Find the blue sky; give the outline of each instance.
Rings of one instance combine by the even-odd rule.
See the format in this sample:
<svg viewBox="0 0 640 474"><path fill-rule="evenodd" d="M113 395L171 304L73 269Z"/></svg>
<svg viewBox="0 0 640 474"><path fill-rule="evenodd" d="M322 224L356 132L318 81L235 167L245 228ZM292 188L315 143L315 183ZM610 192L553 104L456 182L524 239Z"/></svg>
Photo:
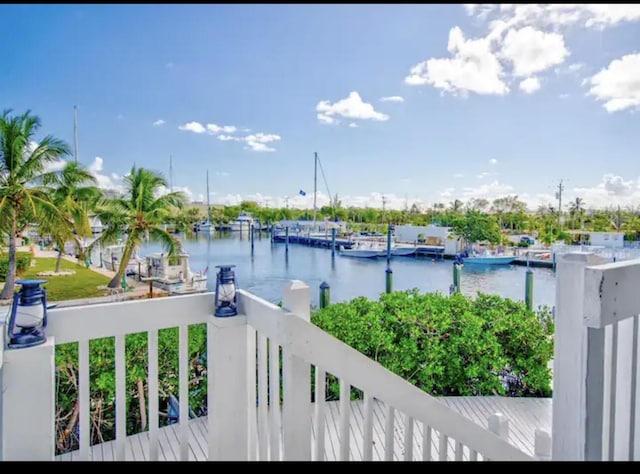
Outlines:
<svg viewBox="0 0 640 474"><path fill-rule="evenodd" d="M640 106L640 7L636 5L479 5L370 5L148 5L0 5L0 106L19 112L30 109L42 118L43 130L73 143L73 104L79 107L79 158L96 173L102 186L119 188L121 178L133 163L168 174L169 155L173 155L174 183L195 199L205 196L205 172L209 169L212 202L234 203L245 197L272 204L310 205L313 188L313 152L319 153L331 192L339 194L345 204L381 206L383 193L389 207L480 198L517 194L532 206L553 201L554 187L564 178L567 200L579 195L591 206L640 204L638 110ZM319 201L326 202L328 189L319 178Z"/></svg>

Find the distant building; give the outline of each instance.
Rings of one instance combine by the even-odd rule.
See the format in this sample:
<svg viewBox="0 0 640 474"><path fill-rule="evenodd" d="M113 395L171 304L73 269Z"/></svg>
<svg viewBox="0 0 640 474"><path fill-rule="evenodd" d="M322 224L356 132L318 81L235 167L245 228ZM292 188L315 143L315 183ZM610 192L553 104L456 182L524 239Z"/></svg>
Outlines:
<svg viewBox="0 0 640 474"><path fill-rule="evenodd" d="M600 246L610 248L624 248L624 232L608 231L610 232L601 232L578 230L567 231L574 236L574 241L587 245L596 246Z"/></svg>

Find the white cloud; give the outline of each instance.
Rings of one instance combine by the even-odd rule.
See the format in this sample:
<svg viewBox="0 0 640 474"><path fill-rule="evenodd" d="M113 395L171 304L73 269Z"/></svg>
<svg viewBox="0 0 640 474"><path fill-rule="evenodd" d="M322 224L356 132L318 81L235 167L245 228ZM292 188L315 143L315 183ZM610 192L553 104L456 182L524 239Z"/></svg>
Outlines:
<svg viewBox="0 0 640 474"><path fill-rule="evenodd" d="M230 176L230 173L223 171L217 171L215 174L217 175L215 176L228 177Z"/></svg>
<svg viewBox="0 0 640 474"><path fill-rule="evenodd" d="M568 66L569 71L573 72L577 72L584 68L584 63L573 63Z"/></svg>
<svg viewBox="0 0 640 474"><path fill-rule="evenodd" d="M596 97L597 100L604 102L603 106L610 113L623 110L629 108L636 108L640 107L640 53L626 55L614 60L605 68L586 81L591 85L588 94Z"/></svg>
<svg viewBox="0 0 640 474"><path fill-rule="evenodd" d="M384 97L380 98L380 101L383 102L403 102L406 100L401 96L387 96L389 97Z"/></svg>
<svg viewBox="0 0 640 474"><path fill-rule="evenodd" d="M488 176L489 176L490 173L488 172L482 172L475 176L479 179L483 179Z"/></svg>
<svg viewBox="0 0 640 474"><path fill-rule="evenodd" d="M103 158L96 156L93 161L88 167L88 171L95 177L98 187L104 190L109 190L116 191L121 193L124 192L124 187L122 181L123 177L113 172L109 174L103 173L104 167L104 162Z"/></svg>
<svg viewBox="0 0 640 474"><path fill-rule="evenodd" d="M460 173L456 173L455 175L454 173L454 178L464 178L464 174Z"/></svg>
<svg viewBox="0 0 640 474"><path fill-rule="evenodd" d="M456 188L454 187L450 187L448 188L447 188L440 193L440 197L446 199L450 198L453 196L453 192L454 192Z"/></svg>
<svg viewBox="0 0 640 474"><path fill-rule="evenodd" d="M177 186L173 185L173 192L182 192L185 197L186 202L194 202L194 194L189 187L185 186ZM164 186L160 186L156 194L157 197L162 196L167 194L172 190ZM199 195L199 197L203 195Z"/></svg>
<svg viewBox="0 0 640 474"><path fill-rule="evenodd" d="M504 40L501 55L513 64L513 74L518 77L525 77L535 73L541 72L551 67L562 63L569 54L565 46L563 35L555 33L546 33L528 26L518 30L509 30Z"/></svg>
<svg viewBox="0 0 640 474"><path fill-rule="evenodd" d="M498 160L494 158L491 158L489 161L489 165L494 165L498 164Z"/></svg>
<svg viewBox="0 0 640 474"><path fill-rule="evenodd" d="M276 141L281 141L281 136L274 134L270 134L259 133L245 136L243 139L248 145L247 149L258 152L272 152L276 151L276 149L267 145L268 143L272 143Z"/></svg>
<svg viewBox="0 0 640 474"><path fill-rule="evenodd" d="M239 137L221 134L217 136L217 139L221 141L241 141L241 138Z"/></svg>
<svg viewBox="0 0 640 474"><path fill-rule="evenodd" d="M358 125L354 122L350 122L348 126L351 128L358 128Z"/></svg>
<svg viewBox="0 0 640 474"><path fill-rule="evenodd" d="M211 134L216 134L222 132L229 134L233 133L237 131L237 127L230 125L220 126L216 124L208 124L207 123L206 128Z"/></svg>
<svg viewBox="0 0 640 474"><path fill-rule="evenodd" d="M490 183L483 184L477 187L467 187L463 188L462 198L467 200L473 198L482 198L491 200L511 194L513 195L514 187L500 182L496 180Z"/></svg>
<svg viewBox="0 0 640 474"><path fill-rule="evenodd" d="M206 129L201 123L193 121L194 122L189 122L185 124L178 127L179 130L186 131L190 131L194 133L200 134L205 132L207 130Z"/></svg>
<svg viewBox="0 0 640 474"><path fill-rule="evenodd" d="M68 162L63 159L58 159L52 162L44 164L44 172L54 172L62 170L66 165L67 163Z"/></svg>
<svg viewBox="0 0 640 474"><path fill-rule="evenodd" d="M454 56L450 58L432 58L418 64L411 68L410 75L405 78L405 82L410 85L431 85L448 93L466 95L469 91L478 94L491 94L502 95L508 93L509 89L503 80L503 68L495 54L491 50L491 42L486 38L465 40L462 30L456 26L449 31L448 51Z"/></svg>
<svg viewBox="0 0 640 474"><path fill-rule="evenodd" d="M168 62L164 65L166 66L164 67L169 69L174 67L174 63L172 62Z"/></svg>
<svg viewBox="0 0 640 474"><path fill-rule="evenodd" d="M159 119L153 122L153 126L157 126L156 127L164 125L166 122L166 121L162 119Z"/></svg>
<svg viewBox="0 0 640 474"><path fill-rule="evenodd" d="M530 77L520 82L519 86L520 90L528 94L532 94L534 92L540 89L541 85L539 79L536 77Z"/></svg>
<svg viewBox="0 0 640 474"><path fill-rule="evenodd" d="M569 94L565 93L558 95L559 98L565 100L563 99L567 99L571 96Z"/></svg>
<svg viewBox="0 0 640 474"><path fill-rule="evenodd" d="M364 120L385 121L389 119L389 115L375 111L374 107L369 103L365 103L357 91L352 91L347 98L339 100L332 104L328 100L319 101L316 107L317 117L320 122L330 124L338 122L337 118L341 117L354 120Z"/></svg>

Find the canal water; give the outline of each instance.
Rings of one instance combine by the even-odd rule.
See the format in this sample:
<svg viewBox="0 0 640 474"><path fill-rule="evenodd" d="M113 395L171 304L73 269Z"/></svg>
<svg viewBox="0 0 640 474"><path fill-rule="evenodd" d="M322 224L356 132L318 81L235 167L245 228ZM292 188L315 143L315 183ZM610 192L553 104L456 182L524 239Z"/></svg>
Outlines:
<svg viewBox="0 0 640 474"><path fill-rule="evenodd" d="M241 240L238 233L223 235L216 233L190 236L178 235L189 257L191 271L201 271L209 267L208 289L215 290L216 264L235 264L238 286L274 303L281 301L282 289L289 280L295 279L302 280L310 286L313 306L318 304L320 282L325 281L331 286L331 302L347 301L359 296L375 299L385 290L386 258L364 259L343 257L338 254L332 259L330 249L314 248L290 243L288 256L283 243L273 244L266 233L254 239L254 251L252 257L250 241L245 236ZM417 288L424 293L437 291L448 294L452 279L452 260L436 260L420 257L394 257L391 263L394 290ZM526 267L511 265L485 266L467 265L462 268L461 281L461 291L469 296L480 292L499 295L517 300L524 300ZM534 307L541 305L553 306L555 298L555 278L552 269L534 268ZM159 244L149 243L141 247L139 254L143 256L151 252L162 251Z"/></svg>

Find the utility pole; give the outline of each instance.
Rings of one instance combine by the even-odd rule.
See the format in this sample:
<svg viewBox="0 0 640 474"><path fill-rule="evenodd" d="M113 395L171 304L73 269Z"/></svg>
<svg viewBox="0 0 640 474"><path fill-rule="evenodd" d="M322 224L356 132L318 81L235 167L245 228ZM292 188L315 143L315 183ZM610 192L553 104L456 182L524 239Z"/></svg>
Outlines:
<svg viewBox="0 0 640 474"><path fill-rule="evenodd" d="M382 196L382 213L381 217L383 224L384 222L384 215L386 208L386 198L384 194Z"/></svg>
<svg viewBox="0 0 640 474"><path fill-rule="evenodd" d="M77 126L78 116L77 107L78 106L74 105L74 157L76 165L78 162L78 143Z"/></svg>
<svg viewBox="0 0 640 474"><path fill-rule="evenodd" d="M172 172L173 174L172 167L172 157L170 154L169 173L170 191L171 192L173 192L173 179ZM208 171L207 172L208 174Z"/></svg>
<svg viewBox="0 0 640 474"><path fill-rule="evenodd" d="M289 198L288 196L284 196L285 201L285 205L286 209L289 209L289 205L288 204Z"/></svg>
<svg viewBox="0 0 640 474"><path fill-rule="evenodd" d="M556 197L558 200L558 224L560 228L562 225L561 219L562 215L562 193L564 188L563 187L563 180L560 180L560 182L558 186L558 190L556 193Z"/></svg>

